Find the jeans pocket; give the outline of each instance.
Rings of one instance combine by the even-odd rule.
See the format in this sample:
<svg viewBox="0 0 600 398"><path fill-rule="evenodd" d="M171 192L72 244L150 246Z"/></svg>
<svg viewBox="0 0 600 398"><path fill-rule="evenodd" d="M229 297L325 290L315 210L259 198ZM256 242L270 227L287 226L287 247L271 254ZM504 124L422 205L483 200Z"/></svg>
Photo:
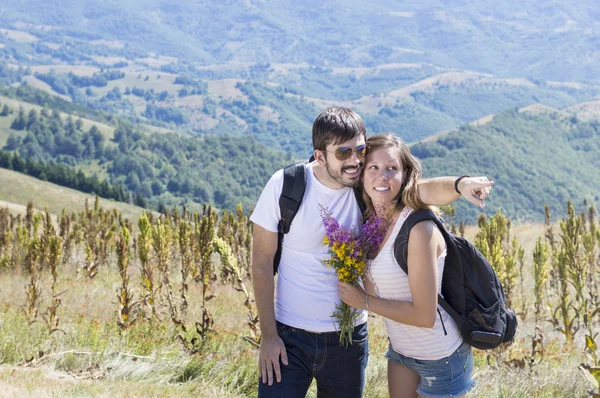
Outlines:
<svg viewBox="0 0 600 398"><path fill-rule="evenodd" d="M367 324L366 322L361 325L357 326L356 326L352 333L352 340L353 344L358 343L358 344L366 342L368 338L368 331Z"/></svg>

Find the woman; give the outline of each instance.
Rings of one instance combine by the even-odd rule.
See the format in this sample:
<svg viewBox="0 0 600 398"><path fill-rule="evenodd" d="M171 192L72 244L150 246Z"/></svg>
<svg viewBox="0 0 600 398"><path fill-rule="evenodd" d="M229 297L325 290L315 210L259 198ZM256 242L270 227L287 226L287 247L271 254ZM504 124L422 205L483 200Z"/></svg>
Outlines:
<svg viewBox="0 0 600 398"><path fill-rule="evenodd" d="M453 320L437 303L437 296L441 291L441 281L446 253L445 241L436 226L431 222L421 222L412 228L408 245L408 275L398 266L393 253L393 243L402 224L413 210L429 208L419 198L417 191L417 180L421 177L422 171L418 160L412 156L406 144L392 134L371 136L367 141L369 152L366 159L362 179L368 216L373 213L390 221L388 231L378 253L370 254L371 261L364 282L365 289L340 282L339 291L342 300L355 308L366 309L384 317L390 344L386 356L388 360L388 382L390 397L406 397L429 396L433 397L462 396L474 385L472 378L473 358L470 346L464 343Z"/></svg>

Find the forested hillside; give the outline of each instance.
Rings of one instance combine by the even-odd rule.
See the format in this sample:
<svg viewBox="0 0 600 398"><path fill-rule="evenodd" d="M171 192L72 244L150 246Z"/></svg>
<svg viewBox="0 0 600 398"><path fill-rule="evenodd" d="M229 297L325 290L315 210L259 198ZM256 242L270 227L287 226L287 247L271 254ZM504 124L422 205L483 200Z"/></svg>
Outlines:
<svg viewBox="0 0 600 398"><path fill-rule="evenodd" d="M183 203L211 203L220 208L234 209L238 201L247 209L252 207L269 176L277 169L294 161L294 157L268 148L255 140L252 135L191 137L179 134L151 134L123 120L113 120L116 126L113 135L107 138L96 126L84 128L80 118L61 117L58 111L45 108L40 111L9 108L8 112L0 112L0 127L7 124L9 132L3 150L21 155L12 162L18 171L22 165L36 161L35 170L47 168L41 177L61 184L52 178L72 170L68 186L120 200L124 197L140 205L155 208ZM541 221L545 204L561 212L567 200L597 199L600 189L600 121L583 122L568 113L550 110L545 115L513 110L496 115L491 122L478 126L465 125L458 130L412 146L413 153L422 160L425 176L483 174L497 181L488 206L498 208L515 218ZM472 221L476 219L477 209L459 201L458 214L460 219ZM310 142L309 129L298 136ZM405 139L402 131L395 132Z"/></svg>
<svg viewBox="0 0 600 398"><path fill-rule="evenodd" d="M211 203L220 208L233 209L240 202L247 209L251 208L272 171L293 160L281 152L276 152L259 143L251 136L237 137L208 135L202 138L190 137L174 133L160 134L151 134L123 120L119 121L112 138L108 139L94 126L84 129L81 119L72 117L63 118L58 111L45 108L40 112L33 109L27 113L22 108L15 110L6 107L7 112L0 112L0 124L9 125L10 132L3 150L13 151L20 156L10 160L13 170L22 171L26 168L14 165L24 163L21 158L44 163L36 164L36 168L45 168L44 177L52 181L51 176L68 172L68 168L55 171L53 163L74 167L96 176L92 182L82 180L82 187L105 179L124 186L132 192L138 205L150 205L156 208L161 205L174 205L187 200L199 203ZM99 187L94 191L98 194L110 192L109 196L122 201L123 191L109 186ZM73 184L67 185L76 189L82 189ZM82 190L90 192L90 187Z"/></svg>
<svg viewBox="0 0 600 398"><path fill-rule="evenodd" d="M544 221L544 205L548 204L557 214L564 214L567 199L581 205L584 199L597 203L600 198L600 125L599 121L583 122L573 117L565 117L558 113L534 114L512 110L498 115L489 123L479 127L465 126L432 142L418 143L412 146L412 153L422 160L425 176L474 174L485 174L495 181L494 192L486 205L492 209L501 208L505 214L511 214L514 219ZM457 205L457 212L462 219L475 220L478 209L461 201Z"/></svg>

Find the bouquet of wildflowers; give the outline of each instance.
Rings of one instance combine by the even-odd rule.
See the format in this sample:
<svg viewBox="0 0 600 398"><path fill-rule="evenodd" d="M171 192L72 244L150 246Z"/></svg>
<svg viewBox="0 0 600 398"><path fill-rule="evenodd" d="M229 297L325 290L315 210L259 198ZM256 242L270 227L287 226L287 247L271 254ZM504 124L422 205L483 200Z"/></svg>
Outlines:
<svg viewBox="0 0 600 398"><path fill-rule="evenodd" d="M334 268L340 281L348 283L357 284L366 269L366 262L368 253L377 249L383 240L387 231L385 219L377 217L370 217L363 225L358 236L350 229L339 224L326 209L321 206L321 212L326 234L322 243L329 246L331 257L323 261L327 266ZM340 338L340 343L345 346L352 343L352 334L358 314L357 310L343 302L335 306L336 310L333 315L339 324Z"/></svg>

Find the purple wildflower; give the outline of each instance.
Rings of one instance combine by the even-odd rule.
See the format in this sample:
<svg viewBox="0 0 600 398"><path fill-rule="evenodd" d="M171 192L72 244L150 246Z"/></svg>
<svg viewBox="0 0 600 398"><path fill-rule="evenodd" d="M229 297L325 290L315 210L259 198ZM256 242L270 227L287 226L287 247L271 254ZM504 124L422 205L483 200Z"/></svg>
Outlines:
<svg viewBox="0 0 600 398"><path fill-rule="evenodd" d="M320 212L322 217L326 235L331 242L350 243L356 239L355 235L353 231L343 226L340 226L338 222L331 215L325 207L321 206L321 210Z"/></svg>
<svg viewBox="0 0 600 398"><path fill-rule="evenodd" d="M377 251L386 235L388 226L388 221L381 217L371 216L366 220L361 229L361 244L365 253L375 251Z"/></svg>

